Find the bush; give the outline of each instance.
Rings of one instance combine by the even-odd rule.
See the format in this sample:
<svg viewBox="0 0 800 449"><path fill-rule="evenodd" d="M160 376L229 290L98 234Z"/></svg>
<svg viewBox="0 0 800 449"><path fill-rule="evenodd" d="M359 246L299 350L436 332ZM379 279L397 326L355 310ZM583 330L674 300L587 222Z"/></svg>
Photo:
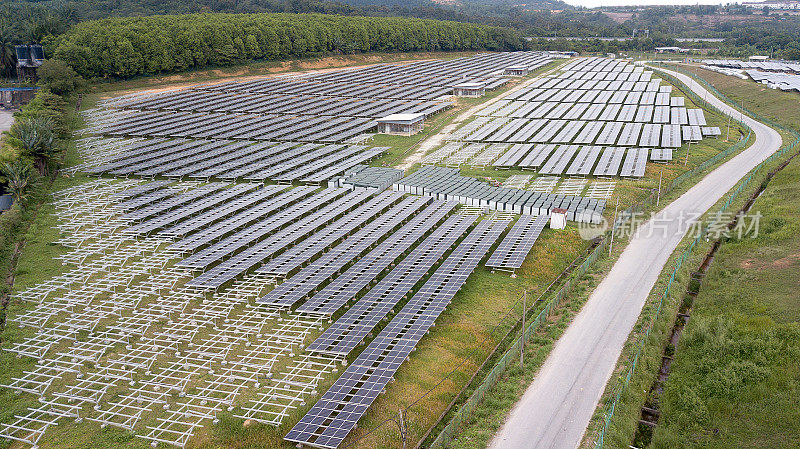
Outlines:
<svg viewBox="0 0 800 449"><path fill-rule="evenodd" d="M48 89L53 93L57 95L65 96L77 91L81 90L85 87L85 83L82 77L63 61L56 59L52 59L44 62L38 70L40 80L39 84L43 87Z"/></svg>

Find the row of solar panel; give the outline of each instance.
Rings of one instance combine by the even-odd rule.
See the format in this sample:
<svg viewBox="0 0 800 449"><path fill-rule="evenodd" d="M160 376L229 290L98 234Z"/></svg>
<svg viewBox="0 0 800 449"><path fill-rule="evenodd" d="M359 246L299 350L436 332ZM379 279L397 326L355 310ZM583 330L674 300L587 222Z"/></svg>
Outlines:
<svg viewBox="0 0 800 449"><path fill-rule="evenodd" d="M175 112L134 111L114 112L113 120L109 123L90 128L90 132L98 134L128 136L198 138L326 142L340 142L373 129L377 126L375 120L353 117L304 116L265 115ZM436 108L446 104L441 102Z"/></svg>
<svg viewBox="0 0 800 449"><path fill-rule="evenodd" d="M260 181L269 180L284 182L301 181L311 183L320 183L342 174L350 168L380 155L387 148L383 147L370 148L355 145L283 143L265 142L253 144L243 141L166 140L161 139L131 141L109 161L99 166L85 170L91 174L104 173L117 176L159 176L205 180L215 178L230 180L243 179Z"/></svg>
<svg viewBox="0 0 800 449"><path fill-rule="evenodd" d="M180 90L161 93L154 96L126 103L123 107L129 109L236 113L306 115L315 115L378 118L394 113L427 113L442 102L404 99L409 97L394 97L402 99L367 99L313 96L307 95L288 96L284 94L274 94L236 93L199 90Z"/></svg>
<svg viewBox="0 0 800 449"><path fill-rule="evenodd" d="M467 141L522 143L567 143L608 145L660 147L677 148L683 144L683 140L698 141L703 138L703 127L688 125L643 123L635 122L609 122L580 120L516 119L496 118L490 120L475 130L460 138Z"/></svg>
<svg viewBox="0 0 800 449"><path fill-rule="evenodd" d="M287 441L327 448L336 448L353 428L392 378L401 365L409 356L417 344L434 323L509 223L504 219L496 222L485 220L478 224L398 313L334 383L320 399L285 436Z"/></svg>
<svg viewBox="0 0 800 449"><path fill-rule="evenodd" d="M655 106L651 104L596 103L554 102L528 102L500 100L476 115L482 116L524 118L534 119L539 118L554 119L615 121L626 122L687 124L701 126L706 126L706 121L702 109L688 109L682 106ZM680 98L675 96L673 100Z"/></svg>
<svg viewBox="0 0 800 449"><path fill-rule="evenodd" d="M454 201L471 206L528 215L549 215L551 208L559 208L567 210L567 219L580 222L595 223L600 221L606 204L605 200L600 200L578 196L553 194L497 187L470 177L461 176L458 169L454 169L434 166L426 166L393 184L392 188L397 191L433 197L440 200Z"/></svg>
<svg viewBox="0 0 800 449"><path fill-rule="evenodd" d="M517 221L509 232L489 258L485 265L491 268L505 270L515 270L521 268L522 264L549 220L547 215L534 216L532 215L522 215Z"/></svg>

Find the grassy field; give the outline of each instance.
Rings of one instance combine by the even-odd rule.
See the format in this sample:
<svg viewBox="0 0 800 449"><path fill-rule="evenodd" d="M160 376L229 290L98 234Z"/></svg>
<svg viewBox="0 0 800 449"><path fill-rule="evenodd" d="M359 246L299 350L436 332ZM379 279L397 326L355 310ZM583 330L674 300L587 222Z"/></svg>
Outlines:
<svg viewBox="0 0 800 449"><path fill-rule="evenodd" d="M732 238L721 246L695 301L691 317L679 346L671 374L661 398L663 416L652 441L653 448L722 448L745 447L800 448L800 410L796 405L800 400L800 301L796 295L800 284L800 191L800 159L796 159L773 178L764 194L756 200L750 213L763 213L757 238Z"/></svg>

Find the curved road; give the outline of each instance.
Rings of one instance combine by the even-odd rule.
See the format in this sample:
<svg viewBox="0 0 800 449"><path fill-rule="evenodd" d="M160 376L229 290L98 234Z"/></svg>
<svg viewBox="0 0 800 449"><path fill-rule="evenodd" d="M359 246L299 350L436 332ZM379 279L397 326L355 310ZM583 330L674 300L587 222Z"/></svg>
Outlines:
<svg viewBox="0 0 800 449"><path fill-rule="evenodd" d="M779 134L769 127L746 116L744 120L754 131L756 139L754 144L710 173L680 197L664 208L658 219L649 221L641 226L609 273L591 295L588 301L556 344L536 377L490 444L491 449L522 448L577 448L619 358L624 344L638 318L648 296L665 264L683 237L692 221L680 218L705 212L751 170L779 148L782 142ZM727 114L739 113L683 74L667 71L682 81L694 91Z"/></svg>

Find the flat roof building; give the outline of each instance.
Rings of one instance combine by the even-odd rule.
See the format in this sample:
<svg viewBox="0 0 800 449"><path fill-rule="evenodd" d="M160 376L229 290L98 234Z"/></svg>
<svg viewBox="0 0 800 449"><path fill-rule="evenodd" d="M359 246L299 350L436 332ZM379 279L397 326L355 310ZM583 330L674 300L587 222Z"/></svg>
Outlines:
<svg viewBox="0 0 800 449"><path fill-rule="evenodd" d="M517 65L513 66L509 66L505 68L505 74L513 76L524 76L528 74L529 70L528 66L522 65Z"/></svg>
<svg viewBox="0 0 800 449"><path fill-rule="evenodd" d="M410 114L392 114L377 120L379 133L394 135L403 135L408 136L421 132L424 126L425 113L412 113Z"/></svg>
<svg viewBox="0 0 800 449"><path fill-rule="evenodd" d="M485 93L485 83L477 82L467 82L458 84L453 87L455 96L464 97L482 97Z"/></svg>

